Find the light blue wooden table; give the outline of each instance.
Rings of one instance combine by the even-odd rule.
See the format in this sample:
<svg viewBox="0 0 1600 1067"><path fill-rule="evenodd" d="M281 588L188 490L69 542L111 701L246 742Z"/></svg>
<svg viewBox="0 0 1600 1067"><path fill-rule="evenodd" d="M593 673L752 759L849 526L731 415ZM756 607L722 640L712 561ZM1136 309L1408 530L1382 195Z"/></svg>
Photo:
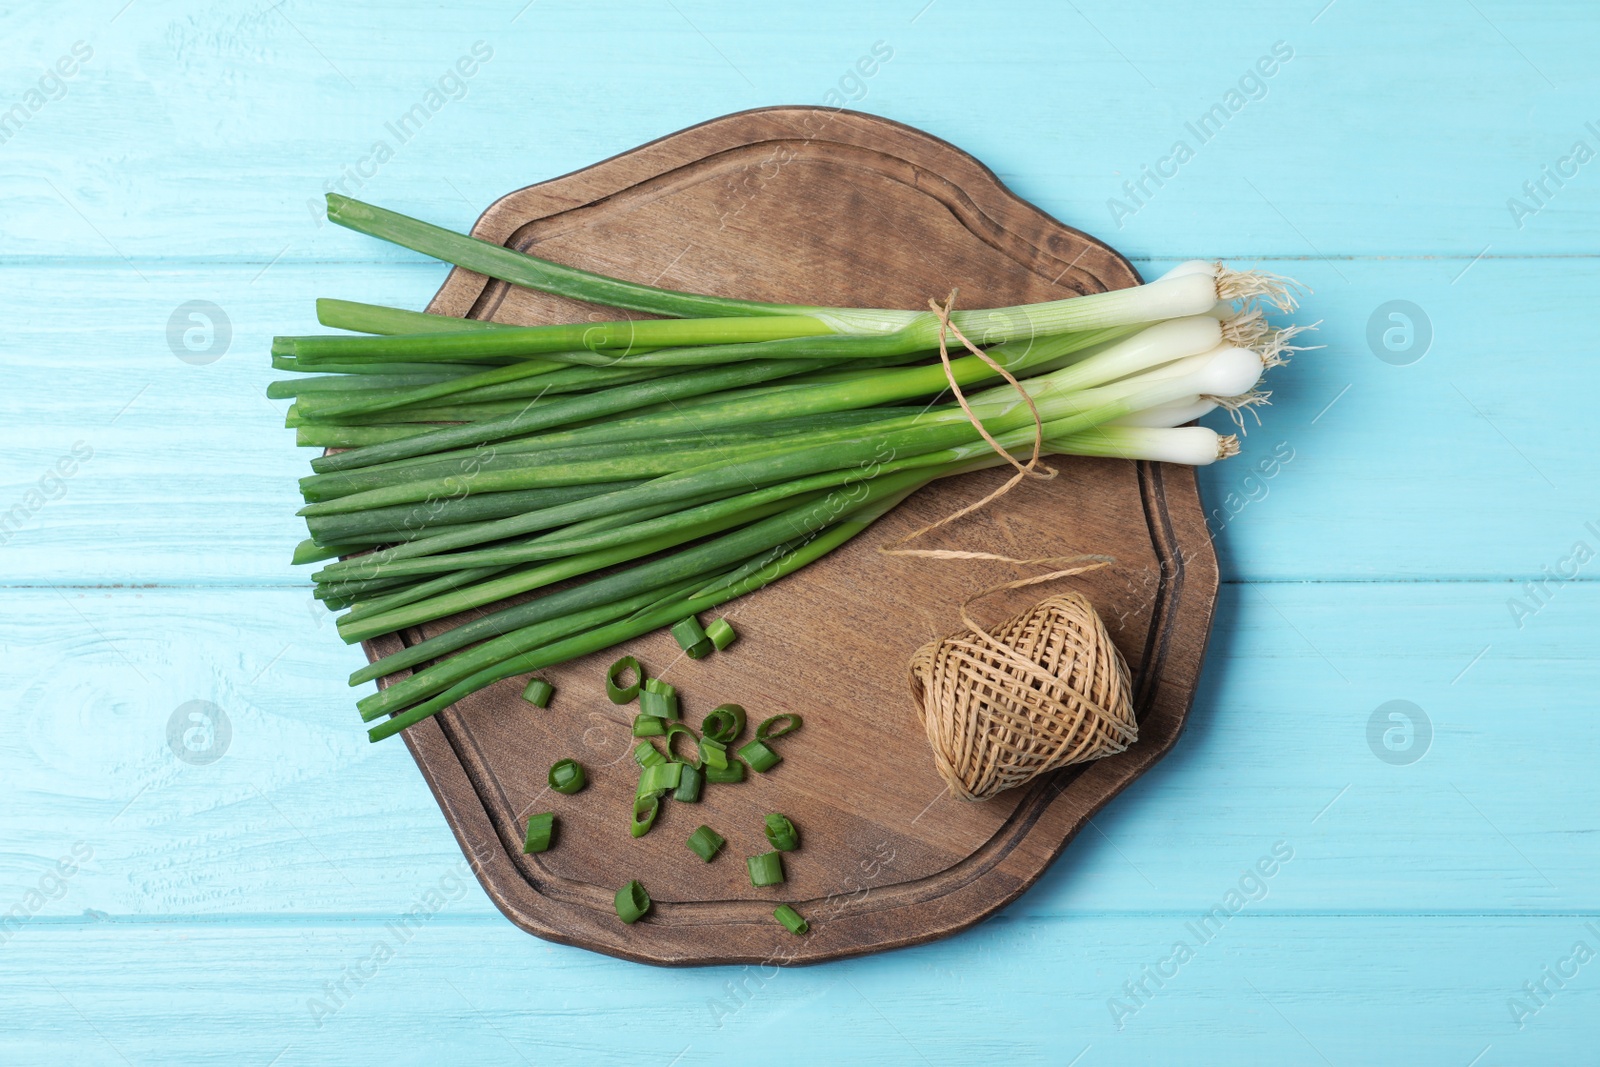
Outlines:
<svg viewBox="0 0 1600 1067"><path fill-rule="evenodd" d="M1600 748L1596 728L1600 499L1593 314L1600 248L1600 11L1590 2L1303 0L1229 5L818 0L782 6L695 0L339 4L87 0L12 6L0 16L0 259L4 729L0 742L0 1000L0 1061L7 1064L670 1063L978 1063L1568 1064L1600 1062ZM476 884L404 747L366 744L342 679L357 663L285 561L296 532L294 480L305 464L264 393L268 336L310 329L317 294L421 306L444 269L324 224L309 208L328 184L463 229L493 197L721 113L774 103L844 103L922 127L980 156L1025 198L1119 246L1148 274L1195 255L1259 264L1304 279L1325 347L1284 370L1243 458L1204 472L1226 583L1192 724L1176 752L1101 815L1036 888L994 920L944 943L812 969L659 971L532 939L502 919ZM226 713L211 763L177 758L168 733L200 700ZM388 920L433 893L439 907L415 937L371 964ZM1247 903L1203 945L1188 924L1233 891ZM387 126L433 90L440 105L403 143ZM1293 454L1269 480L1250 466L1277 448ZM475 47L489 54L469 80L449 73ZM869 79L855 65L874 48L893 51ZM1244 874L1277 850L1273 878Z"/></svg>

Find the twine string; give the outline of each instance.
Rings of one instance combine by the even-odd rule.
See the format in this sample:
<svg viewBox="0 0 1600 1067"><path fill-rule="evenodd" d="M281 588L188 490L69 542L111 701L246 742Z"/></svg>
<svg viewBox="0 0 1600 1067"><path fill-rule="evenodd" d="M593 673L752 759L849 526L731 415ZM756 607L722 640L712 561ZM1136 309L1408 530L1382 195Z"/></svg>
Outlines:
<svg viewBox="0 0 1600 1067"><path fill-rule="evenodd" d="M933 751L936 768L957 798L983 800L1061 767L1120 753L1138 738L1127 668L1098 615L1084 595L1069 593L1048 598L993 632L974 624L966 610L976 595L961 607L969 631L929 643L913 656L909 670L913 697ZM1102 558L1080 557L1072 567L985 590L979 597L1006 588L1017 588L1105 565Z"/></svg>
<svg viewBox="0 0 1600 1067"><path fill-rule="evenodd" d="M1044 445L1043 421L1033 397L1007 369L977 346L950 320L958 292L953 288L942 306L930 298L929 305L939 322L938 349L948 385L961 409L985 442L1016 471L998 490L878 550L886 554L950 560L985 560L1053 569L986 588L962 601L958 612L967 632L929 643L913 656L909 670L912 692L934 754L937 769L956 797L983 800L1057 768L1118 753L1138 738L1127 667L1088 598L1076 593L1050 597L993 632L973 619L969 607L982 598L1096 570L1115 562L1110 556L1082 555L1020 559L985 551L905 548L911 542L994 503L1026 478L1053 479L1058 471L1041 463ZM960 344L1003 378L1025 401L1034 420L1033 452L1025 464L999 444L974 411L954 374L947 337L953 334Z"/></svg>
<svg viewBox="0 0 1600 1067"><path fill-rule="evenodd" d="M1097 555L1078 555L1017 561L1029 565L1048 565L1063 563L1068 566L1047 573L1002 583L983 590L965 599L958 608L961 620L973 636L992 649L998 656L1046 686L1057 684L1058 680L1033 661L1022 656L1016 649L1002 641L970 616L967 609L975 602L996 593L1018 589L1100 569L1116 562L1113 557Z"/></svg>
<svg viewBox="0 0 1600 1067"><path fill-rule="evenodd" d="M984 497L879 549L883 554L942 559L978 559L1023 564L1033 562L990 553L934 549L910 549L903 546L931 532L984 508L1009 492L1025 478L1051 479L1057 476L1057 469L1041 463L1044 441L1042 418L1034 399L1013 374L986 352L971 342L950 319L959 289L952 289L943 305L929 297L929 306L939 320L938 349L947 382L961 409L986 443L1015 469L1016 473L1005 483ZM955 377L949 351L947 334L953 334L963 347L991 368L1016 390L1026 403L1032 416L1035 430L1031 457L1025 465L994 438L974 411Z"/></svg>

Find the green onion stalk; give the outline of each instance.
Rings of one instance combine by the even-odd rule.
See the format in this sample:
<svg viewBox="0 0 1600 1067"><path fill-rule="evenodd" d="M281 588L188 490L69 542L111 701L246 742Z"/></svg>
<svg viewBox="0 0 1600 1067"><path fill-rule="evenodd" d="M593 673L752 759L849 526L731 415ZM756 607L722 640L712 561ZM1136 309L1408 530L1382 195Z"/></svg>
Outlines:
<svg viewBox="0 0 1600 1067"><path fill-rule="evenodd" d="M1198 361L1180 373L1139 376L1097 387L1075 390L1063 384L1073 368L1024 382L1021 387L1035 402L1027 406L1009 389L991 390L971 398L972 418L953 404L873 423L869 434L853 428L776 438L761 446L744 446L709 463L695 450L656 455L646 454L486 472L408 482L307 505L300 513L313 517L358 512L368 508L425 502L450 493L458 495L655 476L644 484L560 508L528 514L387 551L379 558L336 565L335 573L378 566L385 561L548 528L560 522L592 517L614 507L634 506L714 491L740 489L842 468L889 454L905 458L967 443L979 437L973 418L995 433L1033 424L1035 410L1042 422L1059 423L1058 435L1082 431L1140 410L1202 394L1230 395L1243 381L1246 392L1260 375L1260 359L1250 350L1224 348L1188 359Z"/></svg>
<svg viewBox="0 0 1600 1067"><path fill-rule="evenodd" d="M484 687L671 626L693 655L723 647L687 619L790 574L856 536L916 489L941 477L1011 463L1037 452L1205 464L1237 451L1236 439L1188 423L1220 406L1235 413L1264 399L1255 383L1291 349L1296 329L1272 330L1262 312L1294 306L1289 283L1196 260L1136 288L1010 308L934 312L771 303L667 290L581 270L332 194L331 221L512 284L619 309L629 317L595 323L517 326L338 300L318 300L318 321L348 334L275 338L272 365L307 376L271 384L267 395L293 401L286 420L301 444L332 448L300 483L309 538L295 548L295 563L319 563L314 594L338 611L340 636L354 642L472 612L475 616L353 673L353 686L409 669L416 672L357 702L373 741L392 735Z"/></svg>
<svg viewBox="0 0 1600 1067"><path fill-rule="evenodd" d="M857 482L823 497L812 493L798 505L730 535L616 574L486 616L382 659L352 675L352 685L421 664L470 645L476 646L445 659L357 703L366 722L391 713L396 717L370 731L371 740L379 740L446 707L462 697L501 680L554 665L647 633L750 592L805 566L856 535L917 488L932 480L927 468L914 468ZM1071 449L1086 454L1126 456L1153 444L1159 450L1172 450L1177 442L1159 435L1195 433L1167 458L1206 462L1229 455L1237 445L1205 428L1187 427L1174 431L1122 428L1051 443L1051 451ZM633 587L652 586L683 572L703 572L760 545L770 545L721 580L689 595L673 588L647 608L616 618L650 593L575 612L567 611L573 605L607 600ZM933 469L934 478L1002 464L998 455L970 454ZM475 592L426 607L418 615L454 614L458 605L488 600ZM373 628L388 629L397 619L367 620ZM1009 443L1020 448L1022 435L1012 434Z"/></svg>

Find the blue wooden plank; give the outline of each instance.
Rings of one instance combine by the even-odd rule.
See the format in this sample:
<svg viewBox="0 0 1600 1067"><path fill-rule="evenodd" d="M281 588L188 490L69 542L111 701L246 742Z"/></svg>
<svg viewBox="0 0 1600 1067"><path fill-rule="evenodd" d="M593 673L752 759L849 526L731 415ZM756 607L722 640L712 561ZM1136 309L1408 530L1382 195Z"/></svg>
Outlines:
<svg viewBox="0 0 1600 1067"><path fill-rule="evenodd" d="M386 5L381 29L340 9L295 1L257 14L145 0L110 18L91 6L24 17L3 45L16 99L30 88L22 73L50 66L82 39L94 55L8 139L0 193L11 207L1 225L9 255L159 258L177 255L326 258L345 246L305 206L329 182L460 225L501 192L573 169L711 116L777 101L846 104L921 126L973 152L1047 209L1140 255L1339 254L1475 256L1592 253L1600 227L1600 176L1571 157L1576 141L1600 151L1592 46L1597 14L1582 0L1525 8L1509 3L1388 5L1369 0L1291 7L1259 1L1233 5L1227 16L1170 0L1133 9L1107 3L1060 7L1010 0L977 11L946 3L875 7L824 0L783 16L722 0L666 5L627 3L453 4L448 27L419 0ZM480 40L493 56L465 80L451 70ZM879 41L894 55L866 78L854 67ZM391 127L416 104L437 105L412 127ZM1519 216L1507 204L1519 196L1533 213Z"/></svg>
<svg viewBox="0 0 1600 1067"><path fill-rule="evenodd" d="M1592 498L1600 457L1580 444L1599 377L1586 320L1569 312L1590 301L1591 274L1565 259L1483 260L1464 272L1457 262L1239 260L1296 276L1314 288L1296 318L1323 323L1310 340L1325 345L1268 376L1274 403L1248 424L1244 455L1200 473L1226 578L1249 580L1537 577L1558 565L1580 538L1600 548L1600 508ZM23 267L0 268L15 314L12 343L0 361L11 387L0 398L0 440L13 458L0 485L2 516L80 442L94 456L5 529L8 582L300 584L305 578L284 563L299 537L295 483L309 456L280 425L285 403L264 400L267 346L273 333L315 330L312 299L327 294L421 307L443 274L439 266L278 265L269 268L147 268L148 283L93 266L52 271L50 286L34 285ZM184 309L194 299L216 304L232 335L225 353L206 363L218 335ZM1406 342L1406 321L1386 318L1396 299L1414 304L1410 352L1392 352L1383 344ZM1147 274L1166 270L1170 260L1140 261Z"/></svg>
<svg viewBox="0 0 1600 1067"><path fill-rule="evenodd" d="M375 919L314 927L115 924L31 930L0 952L0 1047L10 1062L213 1064L233 1063L322 1064L726 1063L973 1064L1267 1063L1289 1065L1408 1063L1589 1063L1600 996L1593 956L1600 947L1593 917L1275 916L1249 905L1197 937L1198 912L995 922L952 941L814 968L651 969L535 941L505 926L455 920L446 880L418 886L438 890L445 903L407 937ZM1220 901L1231 883L1208 887Z"/></svg>
<svg viewBox="0 0 1600 1067"><path fill-rule="evenodd" d="M1100 815L1014 912L1046 917L1200 907L1213 886L1233 880L1279 837L1297 850L1273 894L1273 907L1304 912L1572 912L1600 909L1600 858L1586 844L1600 828L1600 788L1591 772L1598 754L1585 699L1600 679L1590 652L1600 632L1600 588L1585 582L1559 592L1518 630L1505 605L1512 588L1502 583L1228 585L1190 726L1175 752ZM8 590L0 599L1 680L19 727L0 736L0 901L19 898L79 841L96 853L62 898L40 904L39 919L67 919L91 911L144 920L367 915L405 909L416 883L460 857L441 815L401 744L368 745L343 676L361 662L296 590L37 590ZM227 738L188 718L194 700L220 707L229 724ZM179 756L185 745L222 752L213 763ZM937 836L943 800L915 830ZM883 709L917 729L909 700ZM465 913L494 915L476 889Z"/></svg>

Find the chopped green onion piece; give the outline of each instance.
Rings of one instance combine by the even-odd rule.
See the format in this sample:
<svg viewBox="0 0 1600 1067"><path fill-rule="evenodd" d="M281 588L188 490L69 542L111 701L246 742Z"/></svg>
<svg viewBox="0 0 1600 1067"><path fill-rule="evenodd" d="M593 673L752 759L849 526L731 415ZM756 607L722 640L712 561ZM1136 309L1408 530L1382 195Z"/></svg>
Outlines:
<svg viewBox="0 0 1600 1067"><path fill-rule="evenodd" d="M616 892L614 900L616 912L623 922L632 925L649 911L652 905L649 895L639 881L633 879Z"/></svg>
<svg viewBox="0 0 1600 1067"><path fill-rule="evenodd" d="M554 831L555 813L547 812L531 815L528 822L523 850L525 854L542 853L550 847Z"/></svg>
<svg viewBox="0 0 1600 1067"><path fill-rule="evenodd" d="M648 740L642 740L633 751L633 758L640 766L646 768L666 762L666 757Z"/></svg>
<svg viewBox="0 0 1600 1067"><path fill-rule="evenodd" d="M635 797L642 798L648 795L656 798L677 788L681 781L681 773L685 765L674 762L665 762L644 768Z"/></svg>
<svg viewBox="0 0 1600 1067"><path fill-rule="evenodd" d="M544 708L548 706L554 691L553 685L542 679L535 678L529 682L522 695L524 700L537 707Z"/></svg>
<svg viewBox="0 0 1600 1067"><path fill-rule="evenodd" d="M725 649L737 640L738 635L726 618L718 618L705 628L706 635L712 642L715 649L719 651Z"/></svg>
<svg viewBox="0 0 1600 1067"><path fill-rule="evenodd" d="M743 707L737 704L728 703L719 706L706 716L702 723L701 730L703 736L726 745L732 743L744 730L746 723L746 713Z"/></svg>
<svg viewBox="0 0 1600 1067"><path fill-rule="evenodd" d="M563 759L552 765L548 775L548 783L551 788L560 793L569 795L577 793L586 786L586 775L581 764L571 759Z"/></svg>
<svg viewBox="0 0 1600 1067"><path fill-rule="evenodd" d="M707 642L707 636L697 617L691 615L671 627L670 633L677 641L681 648L690 654L692 658L701 658L694 655L694 649L701 644Z"/></svg>
<svg viewBox="0 0 1600 1067"><path fill-rule="evenodd" d="M697 739L692 729L680 722L671 722L666 724L666 738L667 756L698 769L703 761L697 743ZM680 736L685 736L689 738L692 744L689 757L682 756L673 748L675 740Z"/></svg>
<svg viewBox="0 0 1600 1067"><path fill-rule="evenodd" d="M698 745L702 766L708 769L725 770L729 763L726 751L726 746L722 743L707 737L702 737Z"/></svg>
<svg viewBox="0 0 1600 1067"><path fill-rule="evenodd" d="M685 650L685 654L691 659L696 660L703 659L714 650L714 645L708 637Z"/></svg>
<svg viewBox="0 0 1600 1067"><path fill-rule="evenodd" d="M609 667L606 676L606 688L609 699L615 704L623 704L634 700L639 694L643 672L637 659L631 656L627 656L618 660ZM627 687L621 684L620 679L631 670L634 679Z"/></svg>
<svg viewBox="0 0 1600 1067"><path fill-rule="evenodd" d="M798 848L799 842L798 832L790 819L780 813L770 813L765 816L765 834L772 847L779 851L792 851Z"/></svg>
<svg viewBox="0 0 1600 1067"><path fill-rule="evenodd" d="M785 713L773 716L763 721L757 728L756 737L760 742L779 738L793 732L802 726L803 722L801 715Z"/></svg>
<svg viewBox="0 0 1600 1067"><path fill-rule="evenodd" d="M646 712L642 712L635 717L632 726L632 736L639 738L657 737L666 735L666 719Z"/></svg>
<svg viewBox="0 0 1600 1067"><path fill-rule="evenodd" d="M703 772L706 781L712 783L736 783L744 781L746 776L745 764L735 759L729 761L725 767L719 768L713 765L708 761L705 765Z"/></svg>
<svg viewBox="0 0 1600 1067"><path fill-rule="evenodd" d="M662 719L680 719L678 699L675 693L667 695L648 690L639 693L641 712Z"/></svg>
<svg viewBox="0 0 1600 1067"><path fill-rule="evenodd" d="M679 784L673 795L674 800L689 803L696 803L700 801L704 778L702 772L695 766L681 763L682 769Z"/></svg>
<svg viewBox="0 0 1600 1067"><path fill-rule="evenodd" d="M809 928L809 923L790 906L785 904L780 906L774 910L774 916L781 925L792 934L798 935L805 934Z"/></svg>
<svg viewBox="0 0 1600 1067"><path fill-rule="evenodd" d="M739 755L757 772L764 773L781 762L781 757L760 739L748 743L737 750Z"/></svg>
<svg viewBox="0 0 1600 1067"><path fill-rule="evenodd" d="M715 831L705 825L701 825L688 837L687 846L704 861L709 863L725 843L725 839Z"/></svg>
<svg viewBox="0 0 1600 1067"><path fill-rule="evenodd" d="M639 838L649 832L660 810L659 799L653 794L636 796L633 806L630 833L632 837Z"/></svg>
<svg viewBox="0 0 1600 1067"><path fill-rule="evenodd" d="M650 678L645 680L642 688L646 691L659 694L663 696L676 696L676 687L658 678Z"/></svg>
<svg viewBox="0 0 1600 1067"><path fill-rule="evenodd" d="M761 887L780 884L785 881L783 867L780 853L774 851L747 858L747 868L752 886Z"/></svg>

